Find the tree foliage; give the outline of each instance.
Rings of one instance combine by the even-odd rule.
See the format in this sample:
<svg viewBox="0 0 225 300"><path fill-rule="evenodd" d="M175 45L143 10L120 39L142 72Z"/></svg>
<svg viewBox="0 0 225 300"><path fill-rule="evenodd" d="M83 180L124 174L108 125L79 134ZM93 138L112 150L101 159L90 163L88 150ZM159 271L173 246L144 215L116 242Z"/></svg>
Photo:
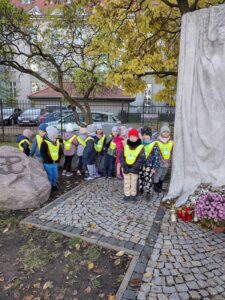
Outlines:
<svg viewBox="0 0 225 300"><path fill-rule="evenodd" d="M55 6L55 10L56 14L47 14L43 23L43 18L32 17L25 11L12 5L9 0L2 0L0 3L0 64L7 66L11 66L21 72L29 74L35 77L49 86L54 90L61 93L63 98L72 105L78 125L80 123L78 118L77 109L84 113L86 124L92 123L92 119L89 104L90 96L103 85L105 77L105 56L101 53L91 53L90 49L90 45L98 30L97 26L93 26L87 22L87 16L88 0L83 0L77 1L68 6L64 4ZM82 101L73 98L71 93L65 87L65 81L72 81L76 84L75 88L81 95Z"/></svg>
<svg viewBox="0 0 225 300"><path fill-rule="evenodd" d="M95 37L93 43L96 53L103 52L108 55L111 68L108 78L108 83L115 83L124 87L128 93L134 93L138 91L143 91L145 87L145 76L150 75L154 76L156 83L162 84L163 88L156 96L156 100L160 101L164 101L170 104L175 104L174 96L176 91L177 69L177 65L179 53L179 45L181 22L181 17L184 13L191 12L212 5L223 3L224 1L213 0L209 1L203 0L157 0L153 1L145 0L96 0L92 8L92 14L90 17L90 22L96 25L101 29Z"/></svg>

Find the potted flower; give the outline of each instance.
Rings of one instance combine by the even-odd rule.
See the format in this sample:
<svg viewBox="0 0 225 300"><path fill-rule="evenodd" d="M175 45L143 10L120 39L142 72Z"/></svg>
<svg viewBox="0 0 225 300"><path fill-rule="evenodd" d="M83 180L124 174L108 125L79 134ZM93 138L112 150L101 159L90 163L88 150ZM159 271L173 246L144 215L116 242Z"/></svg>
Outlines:
<svg viewBox="0 0 225 300"><path fill-rule="evenodd" d="M225 198L221 195L218 193L209 193L201 196L197 202L195 208L195 214L202 224L207 226L208 227L213 229L213 231L218 233L220 232L224 232L225 230Z"/></svg>

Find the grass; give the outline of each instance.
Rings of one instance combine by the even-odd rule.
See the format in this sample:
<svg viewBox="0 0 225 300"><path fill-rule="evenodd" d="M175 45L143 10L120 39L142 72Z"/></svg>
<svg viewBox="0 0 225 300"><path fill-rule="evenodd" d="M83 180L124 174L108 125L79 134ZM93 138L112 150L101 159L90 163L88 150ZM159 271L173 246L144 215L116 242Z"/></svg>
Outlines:
<svg viewBox="0 0 225 300"><path fill-rule="evenodd" d="M47 265L52 258L57 258L58 254L51 251L52 252L50 252L42 247L36 245L30 240L28 244L21 247L18 253L18 258L23 264L26 269L40 269Z"/></svg>
<svg viewBox="0 0 225 300"><path fill-rule="evenodd" d="M16 142L0 142L0 146L9 146L16 147L17 149L18 145Z"/></svg>
<svg viewBox="0 0 225 300"><path fill-rule="evenodd" d="M17 228L20 221L19 219L13 216L12 216L5 219L0 219L0 231L3 231L6 227L10 230L14 231Z"/></svg>

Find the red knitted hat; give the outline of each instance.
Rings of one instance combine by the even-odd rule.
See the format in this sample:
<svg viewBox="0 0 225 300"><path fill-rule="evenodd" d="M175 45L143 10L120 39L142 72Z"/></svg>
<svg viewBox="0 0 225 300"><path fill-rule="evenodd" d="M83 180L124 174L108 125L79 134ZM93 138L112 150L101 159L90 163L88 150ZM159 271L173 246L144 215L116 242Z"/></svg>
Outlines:
<svg viewBox="0 0 225 300"><path fill-rule="evenodd" d="M130 136L134 136L138 138L139 138L139 133L136 128L133 128L129 130L128 134L128 138L130 138Z"/></svg>

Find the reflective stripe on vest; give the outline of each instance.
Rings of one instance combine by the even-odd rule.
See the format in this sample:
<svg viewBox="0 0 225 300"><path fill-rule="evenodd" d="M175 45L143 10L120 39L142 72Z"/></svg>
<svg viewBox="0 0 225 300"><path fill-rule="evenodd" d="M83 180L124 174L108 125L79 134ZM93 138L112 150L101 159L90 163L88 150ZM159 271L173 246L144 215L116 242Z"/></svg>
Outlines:
<svg viewBox="0 0 225 300"><path fill-rule="evenodd" d="M29 149L31 148L31 142L29 140L25 139L21 140L18 144L18 146L21 152L22 151L23 153L24 149L22 145L24 142L27 142Z"/></svg>
<svg viewBox="0 0 225 300"><path fill-rule="evenodd" d="M63 143L65 150L69 151L71 149L73 140L78 136L74 135L69 139L67 140L63 140Z"/></svg>
<svg viewBox="0 0 225 300"><path fill-rule="evenodd" d="M57 161L59 158L59 147L60 145L59 140L56 141L56 145L49 141L45 140L46 144L47 142L49 153L53 161Z"/></svg>
<svg viewBox="0 0 225 300"><path fill-rule="evenodd" d="M93 140L94 142L94 138L92 136L88 136L85 140L84 143L85 141L85 145L86 147L86 143L90 140Z"/></svg>
<svg viewBox="0 0 225 300"><path fill-rule="evenodd" d="M86 145L85 141L78 136L77 135L77 140L84 148Z"/></svg>
<svg viewBox="0 0 225 300"><path fill-rule="evenodd" d="M131 150L128 145L125 145L124 150L124 154L126 161L127 164L130 165L134 164L138 156L144 147L143 145L139 145L135 150Z"/></svg>
<svg viewBox="0 0 225 300"><path fill-rule="evenodd" d="M166 144L163 143L159 141L157 141L157 143L159 147L161 154L164 160L168 160L170 159L173 146L174 142L173 144L173 141L170 141Z"/></svg>
<svg viewBox="0 0 225 300"><path fill-rule="evenodd" d="M43 139L40 135L36 135L37 145L40 152L40 150L41 144L43 140Z"/></svg>
<svg viewBox="0 0 225 300"><path fill-rule="evenodd" d="M156 143L156 141L153 142L144 146L145 150L146 160L148 158L154 147Z"/></svg>
<svg viewBox="0 0 225 300"><path fill-rule="evenodd" d="M95 144L95 149L97 152L101 152L103 148L104 143L106 136L107 135L104 135L99 139L97 144Z"/></svg>

